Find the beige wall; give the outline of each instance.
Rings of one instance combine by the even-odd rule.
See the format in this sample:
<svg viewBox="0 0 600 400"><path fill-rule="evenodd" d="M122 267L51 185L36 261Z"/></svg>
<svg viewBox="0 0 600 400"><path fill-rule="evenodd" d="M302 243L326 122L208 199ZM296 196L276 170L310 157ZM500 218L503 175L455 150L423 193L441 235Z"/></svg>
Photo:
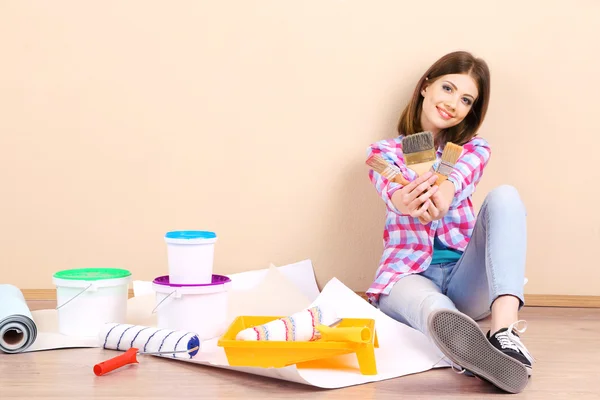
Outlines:
<svg viewBox="0 0 600 400"><path fill-rule="evenodd" d="M354 290L367 289L380 256L384 209L368 179L364 158L368 143L393 136L397 117L420 74L443 53L464 48L487 59L492 69L492 102L481 135L492 143L493 157L475 198L478 208L486 192L503 182L517 186L529 211L528 293L600 295L600 270L595 255L600 239L597 159L600 55L598 46L600 2L503 1L489 4L478 1L447 2L355 1L218 1L36 1L0 1L0 222L0 279L27 288L52 288L51 274L59 269L85 267L119 267L131 269L137 279L150 279L167 272L164 232L174 229L212 229L219 235L214 264L216 273L233 273L312 258L319 284L336 276Z"/></svg>

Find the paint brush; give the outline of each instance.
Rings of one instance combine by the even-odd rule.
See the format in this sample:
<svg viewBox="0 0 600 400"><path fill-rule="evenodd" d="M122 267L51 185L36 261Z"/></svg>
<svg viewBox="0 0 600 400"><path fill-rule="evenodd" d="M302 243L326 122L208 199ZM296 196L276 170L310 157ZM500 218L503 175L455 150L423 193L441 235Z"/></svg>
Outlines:
<svg viewBox="0 0 600 400"><path fill-rule="evenodd" d="M100 376L129 364L133 364L138 363L137 355L169 355L179 353L193 353L199 351L199 346L191 349L179 351L144 352L140 352L138 348L130 348L124 353L105 361L95 365L93 369L95 375Z"/></svg>
<svg viewBox="0 0 600 400"><path fill-rule="evenodd" d="M437 174L438 178L435 184L439 186L442 183L446 180L453 170L456 163L458 159L462 153L463 147L450 142L448 142L445 146L442 154L440 163L437 168L435 172Z"/></svg>
<svg viewBox="0 0 600 400"><path fill-rule="evenodd" d="M399 168L396 166L387 162L382 156L378 154L374 154L369 157L366 162L367 165L387 179L394 182L401 184L405 186L409 183L403 176Z"/></svg>
<svg viewBox="0 0 600 400"><path fill-rule="evenodd" d="M445 181L452 171L458 159L462 153L463 147L450 142L448 142L445 147L441 157L441 161L436 170L431 169L438 177L438 178L435 184L438 185ZM373 170L379 173L387 179L405 185L409 183L401 174L400 169L396 166L391 164L384 159L381 155L376 154L369 157L366 162Z"/></svg>
<svg viewBox="0 0 600 400"><path fill-rule="evenodd" d="M436 150L434 146L433 132L427 131L405 136L402 140L402 150L404 157L406 166L415 172L419 177L431 169L436 160Z"/></svg>

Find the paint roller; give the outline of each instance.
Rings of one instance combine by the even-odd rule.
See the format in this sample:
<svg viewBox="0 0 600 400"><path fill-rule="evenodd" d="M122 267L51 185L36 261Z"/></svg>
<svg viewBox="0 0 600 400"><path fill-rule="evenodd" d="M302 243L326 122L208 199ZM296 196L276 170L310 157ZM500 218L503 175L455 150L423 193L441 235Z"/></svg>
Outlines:
<svg viewBox="0 0 600 400"><path fill-rule="evenodd" d="M334 309L318 305L303 310L286 317L275 319L262 325L252 326L242 330L236 334L236 340L245 341L311 341L315 340L328 341L336 341L362 343L369 343L372 339L372 331L367 327L336 327L344 320L337 317Z"/></svg>
<svg viewBox="0 0 600 400"><path fill-rule="evenodd" d="M26 350L35 342L37 335L37 328L22 292L16 286L5 284L0 284L0 350L5 353L19 353Z"/></svg>
<svg viewBox="0 0 600 400"><path fill-rule="evenodd" d="M100 376L129 364L138 363L137 355L149 355L170 356L174 358L183 358L190 359L200 351L200 341L197 334L185 331L161 329L144 326L125 324L110 323L103 325L98 337L103 348L120 351L125 351L125 353L95 365L93 370L96 375Z"/></svg>

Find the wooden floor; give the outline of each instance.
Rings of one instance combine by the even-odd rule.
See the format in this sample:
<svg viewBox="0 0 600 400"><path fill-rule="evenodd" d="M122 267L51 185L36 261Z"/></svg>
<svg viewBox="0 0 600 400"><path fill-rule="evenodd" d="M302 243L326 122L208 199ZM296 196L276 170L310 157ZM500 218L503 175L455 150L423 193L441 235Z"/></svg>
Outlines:
<svg viewBox="0 0 600 400"><path fill-rule="evenodd" d="M95 377L92 372L92 365L116 353L98 349L73 349L13 355L0 354L0 399L89 399L104 398L113 400L124 399L292 399L421 399L484 399L503 396L526 399L600 399L600 309L583 309L525 307L520 316L528 321L528 329L522 339L537 360L531 380L526 390L519 395L508 395L477 379L459 375L449 369L434 370L390 380L335 390L323 390L261 377L152 357L140 358L140 364L103 377ZM41 302L31 303L33 309L52 306Z"/></svg>

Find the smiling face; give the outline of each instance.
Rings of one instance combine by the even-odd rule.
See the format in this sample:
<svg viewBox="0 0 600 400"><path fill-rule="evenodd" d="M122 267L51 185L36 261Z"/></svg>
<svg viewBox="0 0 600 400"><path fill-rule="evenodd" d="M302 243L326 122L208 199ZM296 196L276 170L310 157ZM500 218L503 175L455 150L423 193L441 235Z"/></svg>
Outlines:
<svg viewBox="0 0 600 400"><path fill-rule="evenodd" d="M421 126L423 130L430 131L435 135L444 129L449 128L458 124L468 115L479 93L476 82L470 75L464 74L447 74L439 77L432 82L426 80L425 87L420 91L423 98L421 117Z"/></svg>

